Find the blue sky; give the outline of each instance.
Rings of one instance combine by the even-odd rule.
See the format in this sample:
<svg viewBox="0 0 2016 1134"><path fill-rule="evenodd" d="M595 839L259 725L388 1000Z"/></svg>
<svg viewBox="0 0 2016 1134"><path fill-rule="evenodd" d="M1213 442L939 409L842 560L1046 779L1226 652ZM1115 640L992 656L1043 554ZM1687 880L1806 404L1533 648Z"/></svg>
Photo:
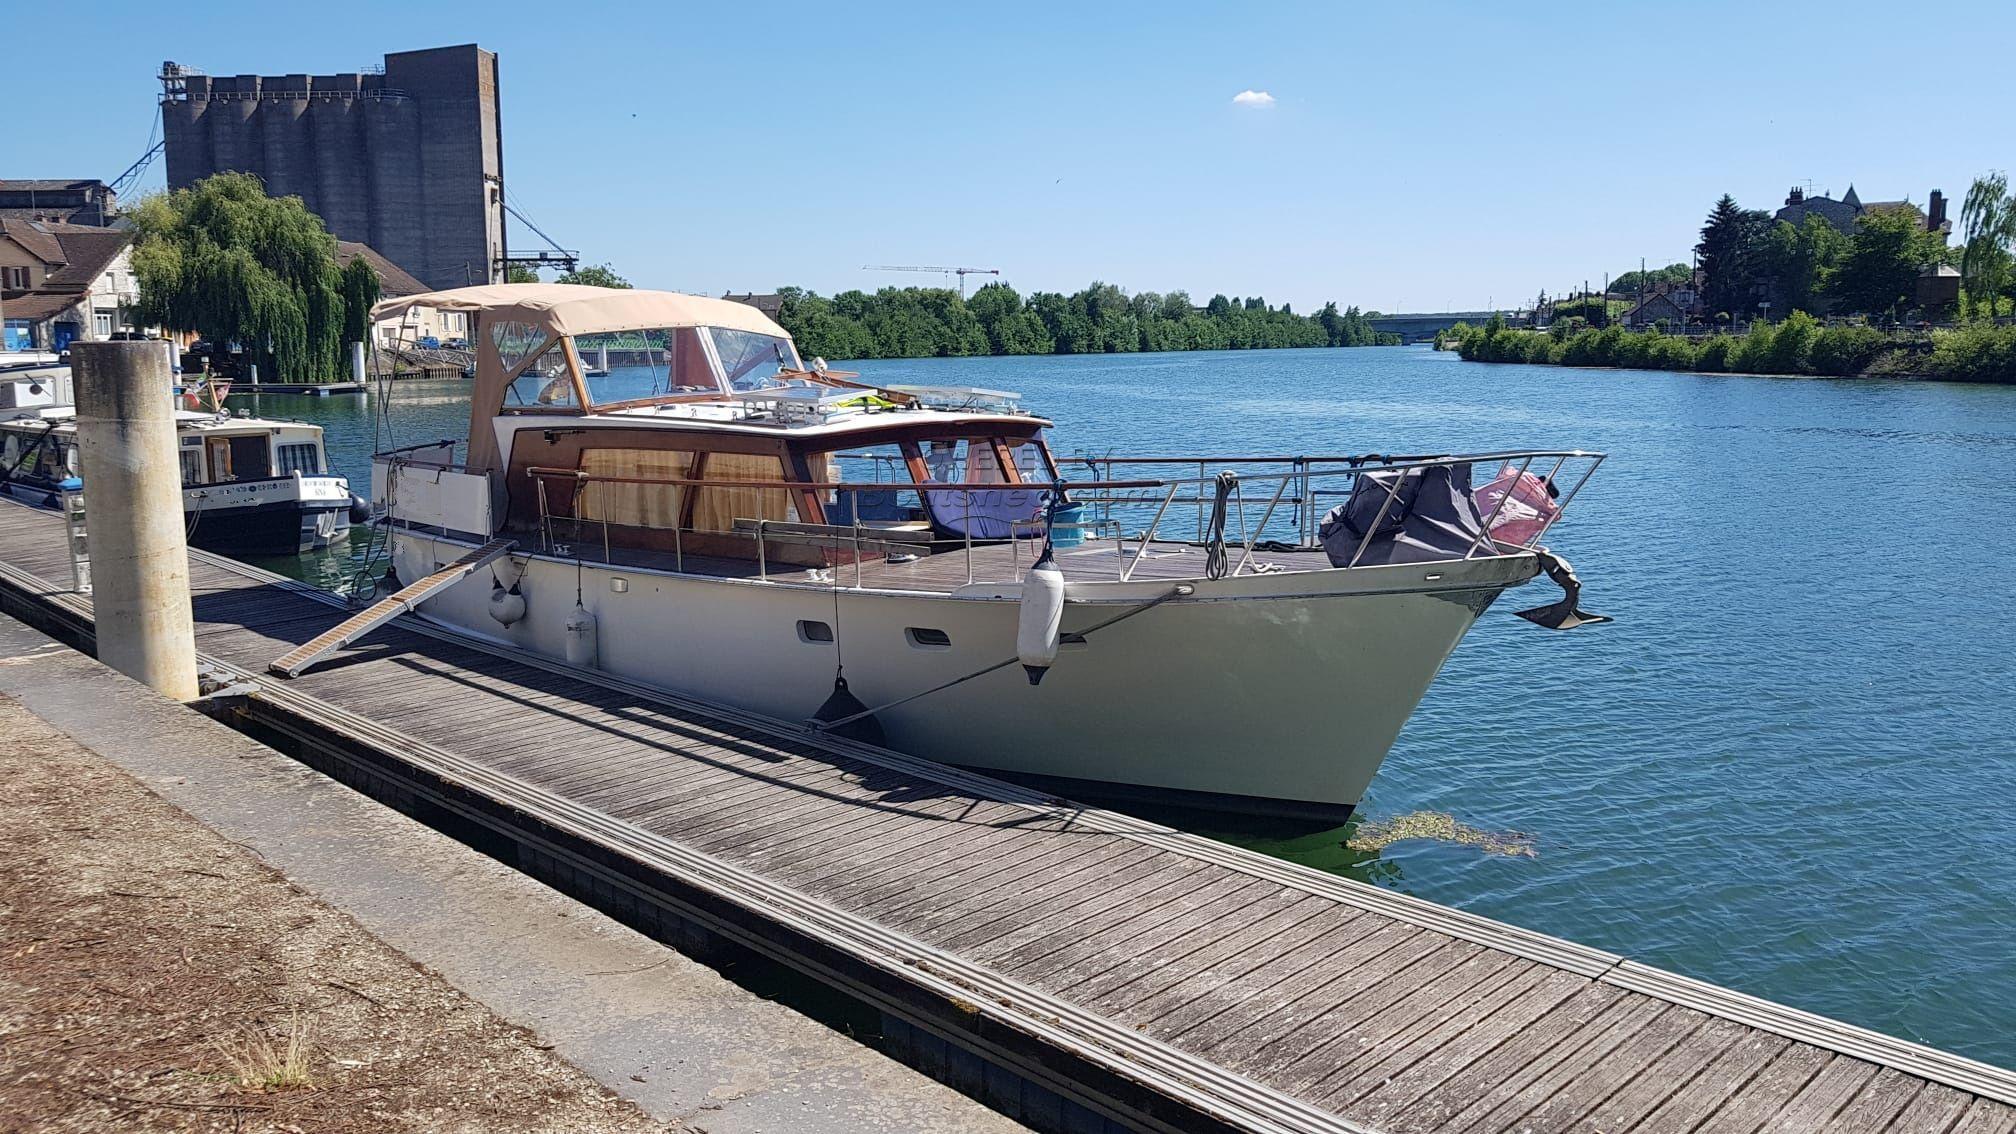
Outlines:
<svg viewBox="0 0 2016 1134"><path fill-rule="evenodd" d="M2016 140L1994 83L1970 91L1961 66L1973 45L2011 43L2016 6L1953 0L1926 17L1896 5L1636 4L1537 5L733 4L202 4L171 8L116 0L93 13L120 34L63 37L48 71L11 82L4 177L117 176L145 147L163 58L218 74L350 71L394 51L475 41L501 54L507 185L513 199L542 229L643 285L719 293L795 283L825 292L936 280L860 270L869 263L997 266L1020 290L1074 290L1097 278L1130 289L1261 296L1305 310L1329 299L1392 311L1503 306L1647 262L1685 260L1707 207L1725 190L1746 205L1775 208L1795 182L1840 194L1852 182L1866 199L1960 195L1979 171L2016 166Z"/></svg>

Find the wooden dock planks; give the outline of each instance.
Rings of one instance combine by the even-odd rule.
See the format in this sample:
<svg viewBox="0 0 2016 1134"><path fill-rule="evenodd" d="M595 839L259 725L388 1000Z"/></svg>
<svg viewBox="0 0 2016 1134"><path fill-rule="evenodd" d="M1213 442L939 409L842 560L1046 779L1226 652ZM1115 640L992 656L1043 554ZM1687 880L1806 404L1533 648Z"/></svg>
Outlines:
<svg viewBox="0 0 2016 1134"><path fill-rule="evenodd" d="M769 880L802 908L907 958L921 983L943 968L1001 990L999 1011L1091 1059L1115 1060L1231 1126L1267 1130L1511 1131L1820 1130L2016 1132L2016 1076L1702 986L1592 951L1103 812L1085 811L974 774L804 733L542 660L517 658L399 620L372 629L285 684L289 690L403 736L401 749L445 752L508 777L515 797L572 801L632 846ZM214 662L246 672L341 625L349 613L251 568L192 554L199 649ZM57 516L20 508L0 530L0 585L34 601L60 604L59 587L33 578L66 578Z"/></svg>

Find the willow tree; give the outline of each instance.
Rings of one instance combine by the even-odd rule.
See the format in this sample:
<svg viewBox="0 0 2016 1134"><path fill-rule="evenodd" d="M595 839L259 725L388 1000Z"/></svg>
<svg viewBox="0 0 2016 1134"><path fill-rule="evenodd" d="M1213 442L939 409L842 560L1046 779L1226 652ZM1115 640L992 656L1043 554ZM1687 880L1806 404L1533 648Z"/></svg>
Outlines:
<svg viewBox="0 0 2016 1134"><path fill-rule="evenodd" d="M344 306L342 342L368 342L371 323L370 310L381 298L381 281L375 269L362 255L357 255L340 272L340 291Z"/></svg>
<svg viewBox="0 0 2016 1134"><path fill-rule="evenodd" d="M1997 314L2001 296L2008 290L2016 257L2012 255L2012 245L2016 245L2016 198L2009 193L2007 176L1997 170L1974 180L1962 206L1964 246L1961 269L1970 309L1980 313L1985 300L1986 315L1991 318Z"/></svg>
<svg viewBox="0 0 2016 1134"><path fill-rule="evenodd" d="M132 258L139 291L138 315L146 322L176 331L193 332L214 343L236 343L269 380L324 382L340 375L347 308L334 239L298 197L270 198L256 176L226 172L142 202L131 214L138 236Z"/></svg>

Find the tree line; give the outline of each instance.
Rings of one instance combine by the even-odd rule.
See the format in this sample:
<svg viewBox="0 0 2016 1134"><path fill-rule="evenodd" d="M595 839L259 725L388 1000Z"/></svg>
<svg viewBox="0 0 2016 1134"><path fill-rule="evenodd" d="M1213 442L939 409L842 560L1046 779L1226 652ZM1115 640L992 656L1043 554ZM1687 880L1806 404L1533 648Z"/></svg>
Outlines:
<svg viewBox="0 0 2016 1134"><path fill-rule="evenodd" d="M1602 329L1558 323L1543 332L1512 329L1498 316L1482 327L1459 324L1439 340L1441 345L1452 345L1466 361L1517 362L1571 366L1791 375L1927 377L1958 381L2016 383L2016 327L1975 320L1958 328L1901 336L1858 325L1828 326L1801 310L1776 323L1755 322L1744 335L1720 333L1696 339L1647 330L1632 332L1615 325Z"/></svg>
<svg viewBox="0 0 2016 1134"><path fill-rule="evenodd" d="M343 373L343 343L364 339L380 282L362 256L339 269L334 238L298 197L271 198L254 175L227 172L142 202L132 211L138 235L133 258L140 294L138 315L147 323L236 346L240 362L256 363L270 380L329 382ZM845 359L1398 345L1401 336L1374 329L1375 313L1329 303L1308 316L1257 297L1235 299L1219 293L1199 307L1185 291L1129 293L1101 281L1073 294L1035 291L1025 298L1007 283L995 282L966 297L950 289L913 287L847 291L828 297L797 287L780 288L780 322L795 337L802 356ZM607 264L577 268L556 281L619 288L631 286ZM535 282L537 273L517 265L505 277L512 282Z"/></svg>
<svg viewBox="0 0 2016 1134"><path fill-rule="evenodd" d="M1918 304L1918 280L1925 269L1956 265L1961 254L1947 245L1944 234L1928 230L1916 211L1900 207L1875 209L1860 214L1851 232L1843 232L1818 214L1810 213L1796 226L1761 210L1741 208L1727 193L1715 203L1701 231L1696 250L1702 276L1702 301L1720 322L1725 314L1741 320L1755 310L1820 314L1854 314L1901 319Z"/></svg>
<svg viewBox="0 0 2016 1134"><path fill-rule="evenodd" d="M1858 216L1851 230L1844 233L1817 213L1808 213L1797 226L1762 210L1743 208L1725 193L1710 210L1695 250L1702 279L1702 302L1718 321L1742 317L1767 302L1767 311L1878 316L1899 320L1917 305L1917 282L1924 271L1943 267L1958 269L1961 279L1961 318L1994 318L2016 310L2016 201L2004 173L1991 172L1973 180L1960 208L1960 243L1951 244L1946 233L1928 229L1915 210L1901 207L1871 207Z"/></svg>
<svg viewBox="0 0 2016 1134"><path fill-rule="evenodd" d="M1185 291L1127 293L1115 285L1097 282L1072 295L1038 291L1024 297L1009 284L995 281L964 298L950 288L888 287L871 293L851 289L829 297L796 287L780 288L780 321L796 340L801 356L839 359L1135 352L1393 345L1401 337L1373 329L1371 313L1328 303L1313 315L1297 315L1287 303L1276 308L1258 297L1235 299L1219 294L1199 308Z"/></svg>
<svg viewBox="0 0 2016 1134"><path fill-rule="evenodd" d="M2016 199L2004 174L1994 171L1974 180L1960 208L1960 242L1950 244L1947 233L1930 230L1914 208L1874 206L1862 212L1847 232L1811 211L1797 225L1760 209L1744 208L1728 193L1713 204L1700 230L1694 267L1681 263L1620 274L1609 281L1609 292L1626 296L1699 281L1702 322L1743 323L1760 314L1783 316L1798 311L1820 316L1861 316L1897 323L1915 313L1928 319L1948 312L1919 310L1918 281L1927 269L1956 268L1961 276L1960 319L1992 319L2016 312ZM1543 291L1534 306L1557 321L1572 320L1600 329L1617 320L1631 305L1588 293L1550 300Z"/></svg>
<svg viewBox="0 0 2016 1134"><path fill-rule="evenodd" d="M890 287L869 293L853 289L828 297L797 287L779 288L779 319L805 358L855 359L1355 346L1400 344L1402 336L1373 329L1375 313L1328 303L1312 316L1296 315L1287 303L1275 308L1260 298L1234 299L1220 294L1198 309L1185 291L1128 293L1100 281L1073 295L1039 291L1024 298L1008 283L991 282L967 298L948 288ZM632 285L605 263L561 275L554 282L625 288ZM539 279L526 269L523 283Z"/></svg>

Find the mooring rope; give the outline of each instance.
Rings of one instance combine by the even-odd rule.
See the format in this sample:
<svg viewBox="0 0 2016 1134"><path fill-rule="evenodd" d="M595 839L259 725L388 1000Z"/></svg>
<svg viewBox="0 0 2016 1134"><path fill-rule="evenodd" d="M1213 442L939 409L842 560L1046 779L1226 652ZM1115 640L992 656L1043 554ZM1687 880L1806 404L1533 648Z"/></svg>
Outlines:
<svg viewBox="0 0 2016 1134"><path fill-rule="evenodd" d="M830 721L809 720L805 723L814 731L826 732L934 693L942 691L1018 663L1020 657L1011 657L994 664L931 688ZM1174 598L1193 593L1193 588L1187 585L1177 585L1161 595L1072 636L1081 641L1093 633L1124 621Z"/></svg>
<svg viewBox="0 0 2016 1134"><path fill-rule="evenodd" d="M1237 475L1229 471L1221 471L1215 479L1213 505L1205 540L1206 578L1216 580L1224 578L1230 567L1224 532L1229 500L1238 483Z"/></svg>

